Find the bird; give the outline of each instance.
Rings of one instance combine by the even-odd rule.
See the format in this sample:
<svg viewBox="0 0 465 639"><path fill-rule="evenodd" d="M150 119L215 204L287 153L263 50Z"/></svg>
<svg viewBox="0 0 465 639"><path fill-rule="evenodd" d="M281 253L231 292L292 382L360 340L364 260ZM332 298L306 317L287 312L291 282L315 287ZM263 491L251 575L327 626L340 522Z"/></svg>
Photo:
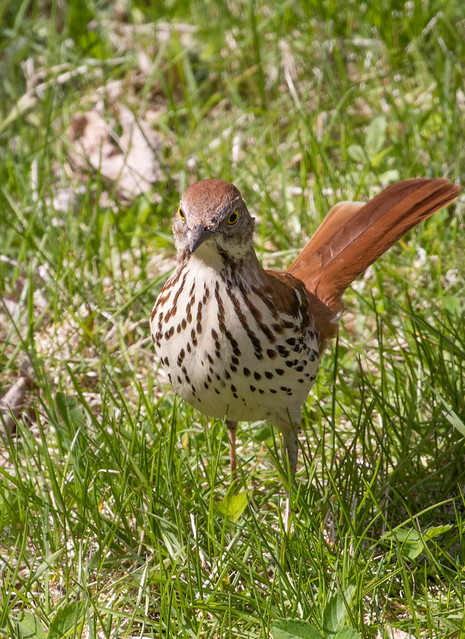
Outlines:
<svg viewBox="0 0 465 639"><path fill-rule="evenodd" d="M302 409L317 374L321 357L329 340L337 335L339 322L343 312L342 295L352 282L409 230L459 197L460 187L445 178L413 178L391 184L367 202L340 202L331 209L313 236L285 272L266 270L261 266L254 249L254 221L240 192L232 183L218 179L206 179L194 183L185 191L175 212L172 225L176 249L176 267L157 296L150 320L153 343L169 382L182 399L207 416L225 420L228 433L231 470L236 473L236 431L238 422L266 420L282 433L283 462L294 476L298 460L298 432Z"/></svg>

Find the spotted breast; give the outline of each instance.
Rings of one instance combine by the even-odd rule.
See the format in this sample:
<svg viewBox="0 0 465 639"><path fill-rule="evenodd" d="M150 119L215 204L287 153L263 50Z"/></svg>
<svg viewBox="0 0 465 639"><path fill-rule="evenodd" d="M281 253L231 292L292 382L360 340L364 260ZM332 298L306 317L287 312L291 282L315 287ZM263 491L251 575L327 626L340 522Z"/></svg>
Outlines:
<svg viewBox="0 0 465 639"><path fill-rule="evenodd" d="M209 250L199 248L189 259L180 264L162 290L152 313L152 326L154 342L162 364L172 385L182 398L207 415L232 421L250 421L269 419L273 424L299 420L301 407L315 378L319 362L318 340L309 323L305 288L294 277L286 276L297 285L292 289L268 273L259 278L253 276L254 270L246 261L221 257L212 261ZM276 290L283 287L285 309L276 304Z"/></svg>

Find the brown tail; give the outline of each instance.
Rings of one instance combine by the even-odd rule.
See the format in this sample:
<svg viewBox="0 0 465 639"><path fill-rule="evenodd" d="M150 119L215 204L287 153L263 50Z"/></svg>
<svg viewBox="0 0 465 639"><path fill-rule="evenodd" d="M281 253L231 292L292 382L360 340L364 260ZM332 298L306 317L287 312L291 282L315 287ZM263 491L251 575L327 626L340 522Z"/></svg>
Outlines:
<svg viewBox="0 0 465 639"><path fill-rule="evenodd" d="M418 178L402 181L389 186L367 203L342 202L333 207L312 238L289 268L288 273L303 281L311 296L316 298L329 310L336 312L341 309L341 298L344 291L354 280L360 274L409 230L438 210L453 202L460 192L460 187L443 178L437 179Z"/></svg>

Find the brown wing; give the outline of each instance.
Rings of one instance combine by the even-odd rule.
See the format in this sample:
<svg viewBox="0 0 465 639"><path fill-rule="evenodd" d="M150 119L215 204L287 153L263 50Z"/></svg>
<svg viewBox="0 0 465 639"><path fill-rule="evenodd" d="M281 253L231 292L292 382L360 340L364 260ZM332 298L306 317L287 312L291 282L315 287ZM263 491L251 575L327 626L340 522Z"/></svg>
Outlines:
<svg viewBox="0 0 465 639"><path fill-rule="evenodd" d="M269 270L265 272L270 276L268 282L270 287L274 292L273 298L274 302L282 301L280 311L287 312L291 309L291 314L296 315L300 307L307 312L310 320L309 327L318 333L320 338L320 346L323 347L326 340L337 335L338 327L339 312L342 308L342 304L340 309L330 308L311 292L307 290L303 282L288 273L283 273ZM301 303L297 303L297 298L295 294L295 288L300 293ZM278 289L280 292L279 296L275 295Z"/></svg>

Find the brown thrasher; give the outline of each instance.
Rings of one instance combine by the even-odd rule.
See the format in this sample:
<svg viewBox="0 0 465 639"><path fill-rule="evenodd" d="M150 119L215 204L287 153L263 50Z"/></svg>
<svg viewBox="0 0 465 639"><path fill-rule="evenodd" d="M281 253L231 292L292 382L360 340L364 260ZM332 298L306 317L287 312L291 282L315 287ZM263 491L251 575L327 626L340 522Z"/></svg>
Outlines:
<svg viewBox="0 0 465 639"><path fill-rule="evenodd" d="M341 295L354 279L410 229L457 198L460 188L447 180L418 178L399 182L388 187L367 203L341 202L333 207L312 238L285 273L264 270L257 259L253 245L254 222L237 188L228 182L212 179L196 182L184 192L173 223L177 252L177 267L161 290L151 315L151 329L155 346L170 383L184 400L206 415L226 420L230 442L231 466L236 468L235 439L237 421L267 420L281 431L291 472L295 474L298 448L297 433L302 406L315 379L322 351L328 338L335 336L342 311Z"/></svg>

